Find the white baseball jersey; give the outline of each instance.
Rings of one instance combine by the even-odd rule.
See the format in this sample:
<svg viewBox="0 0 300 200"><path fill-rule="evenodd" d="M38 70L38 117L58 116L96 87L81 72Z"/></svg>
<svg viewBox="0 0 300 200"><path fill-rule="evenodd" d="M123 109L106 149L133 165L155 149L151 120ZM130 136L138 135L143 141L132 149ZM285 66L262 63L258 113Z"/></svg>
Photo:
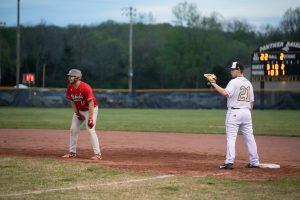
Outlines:
<svg viewBox="0 0 300 200"><path fill-rule="evenodd" d="M230 81L225 89L225 90L228 94L227 103L227 107L230 108L246 108L251 109L251 102L254 102L254 94L252 84L244 77L238 77L234 79L233 79Z"/></svg>
<svg viewBox="0 0 300 200"><path fill-rule="evenodd" d="M251 165L258 166L259 164L259 159L257 151L257 146L254 137L253 132L251 112L251 102L254 102L254 94L252 84L244 77L238 77L231 80L228 84L225 90L228 94L227 101L228 112L227 110L225 125L226 125L227 149L225 163L234 163L235 157L235 145L239 128L243 134L248 150L249 160Z"/></svg>

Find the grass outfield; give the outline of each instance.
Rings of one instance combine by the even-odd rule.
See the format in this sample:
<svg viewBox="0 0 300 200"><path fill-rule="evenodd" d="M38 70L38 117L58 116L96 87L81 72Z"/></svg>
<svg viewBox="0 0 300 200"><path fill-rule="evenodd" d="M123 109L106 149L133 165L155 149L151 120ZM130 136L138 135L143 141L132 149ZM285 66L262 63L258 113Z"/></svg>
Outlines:
<svg viewBox="0 0 300 200"><path fill-rule="evenodd" d="M174 200L187 199L220 199L224 200L229 199L237 199L241 200L246 199L262 199L266 200L289 199L300 199L300 179L296 178L258 181L232 180L208 177L174 176L162 177L160 175L149 173L139 173L123 170L115 170L99 167L99 165L88 163L77 163L51 159L26 158L16 157L4 158L0 156L0 199L104 199L115 200L120 199L124 200L141 199L145 200L152 199L170 199Z"/></svg>
<svg viewBox="0 0 300 200"><path fill-rule="evenodd" d="M97 130L140 131L152 131L167 132L190 133L216 133L221 134L225 133L224 119L225 121L226 110L222 109L209 109L187 110L163 109L100 109L99 116L97 122ZM73 112L71 108L26 108L4 107L0 107L0 128L8 128L61 129L69 129L71 121L71 116ZM296 110L254 110L252 113L254 129L254 135L260 135L291 136L300 136L300 111Z"/></svg>

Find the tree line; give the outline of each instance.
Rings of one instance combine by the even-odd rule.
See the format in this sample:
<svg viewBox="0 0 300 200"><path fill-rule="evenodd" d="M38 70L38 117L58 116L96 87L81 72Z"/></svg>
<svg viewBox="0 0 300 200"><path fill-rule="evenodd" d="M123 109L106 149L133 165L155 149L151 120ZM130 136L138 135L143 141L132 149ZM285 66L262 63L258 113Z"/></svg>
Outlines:
<svg viewBox="0 0 300 200"><path fill-rule="evenodd" d="M133 26L133 66L134 72L133 85L134 89L193 88L206 88L206 80L202 78L202 73L214 73L219 77L218 81L224 87L230 78L227 69L231 62L237 60L246 65L250 65L250 55L258 46L275 41L300 41L300 7L287 10L277 28L267 25L258 31L245 21L234 20L225 22L216 12L209 17L200 15L195 5L186 3L180 3L172 9L176 20L173 24L166 23L162 24L145 23L141 21L136 21ZM79 25L70 25L66 27L60 27L41 23L35 26L21 26L21 73L34 73L36 79L35 86L42 87L43 64L46 72L45 87L65 87L67 82L65 74L72 68L77 68L83 71L83 80L87 81L95 88L118 89L128 89L129 24L116 22L109 20L98 25L83 26ZM14 86L16 81L16 27L1 27L0 35L1 86Z"/></svg>

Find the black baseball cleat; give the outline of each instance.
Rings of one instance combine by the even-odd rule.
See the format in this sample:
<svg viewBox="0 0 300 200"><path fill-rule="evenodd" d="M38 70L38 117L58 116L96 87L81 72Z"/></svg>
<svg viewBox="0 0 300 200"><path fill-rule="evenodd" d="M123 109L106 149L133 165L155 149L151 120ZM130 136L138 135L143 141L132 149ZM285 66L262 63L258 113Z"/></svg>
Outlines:
<svg viewBox="0 0 300 200"><path fill-rule="evenodd" d="M227 163L222 165L221 164L220 169L226 169L230 170L234 169L233 164L231 163Z"/></svg>
<svg viewBox="0 0 300 200"><path fill-rule="evenodd" d="M253 165L249 163L244 167L247 168L261 168L257 165Z"/></svg>

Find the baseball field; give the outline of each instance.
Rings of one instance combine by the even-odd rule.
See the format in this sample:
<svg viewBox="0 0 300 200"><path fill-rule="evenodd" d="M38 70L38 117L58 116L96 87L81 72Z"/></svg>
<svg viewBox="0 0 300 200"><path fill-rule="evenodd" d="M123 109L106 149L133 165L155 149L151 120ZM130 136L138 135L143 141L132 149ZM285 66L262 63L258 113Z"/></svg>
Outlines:
<svg viewBox="0 0 300 200"><path fill-rule="evenodd" d="M248 163L247 150L243 140L243 136L239 135L236 147L237 156L234 170L220 170L218 166L224 162L226 147L224 122L226 110L220 109L178 110L166 109L100 109L97 125L97 131L104 159L100 161L92 161L88 159L92 154L90 141L83 125L78 142L78 158L65 160L60 157L68 151L69 129L71 121L72 109L68 108L26 108L0 107L0 199L178 199L300 199L300 111L294 110L254 110L252 114L255 135L261 162L279 164L281 169L247 169L243 166Z"/></svg>

